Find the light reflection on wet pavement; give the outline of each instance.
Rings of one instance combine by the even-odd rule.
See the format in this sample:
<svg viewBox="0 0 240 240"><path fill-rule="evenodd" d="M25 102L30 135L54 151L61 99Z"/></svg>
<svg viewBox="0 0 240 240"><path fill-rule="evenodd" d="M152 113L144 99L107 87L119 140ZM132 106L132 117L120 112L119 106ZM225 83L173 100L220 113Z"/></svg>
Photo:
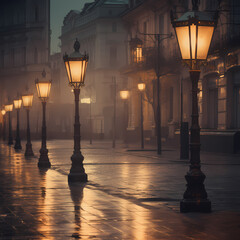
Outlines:
<svg viewBox="0 0 240 240"><path fill-rule="evenodd" d="M53 167L47 171L40 171L37 167L38 158L24 159L23 152L15 153L14 149L1 144L0 171L0 239L104 239L108 240L117 239L149 240L172 239L217 239L238 239L240 231L239 225L240 215L240 194L238 190L240 181L240 163L238 163L239 156L216 156L212 154L202 154L203 164L203 171L207 174L206 187L213 204L214 213L208 214L180 214L178 208L178 201L182 196L185 186L184 174L187 170L188 162L178 160L177 151L165 151L160 158L153 152L126 152L125 149L119 148L112 150L109 143L97 143L91 146L84 142L82 152L85 157L84 165L90 181L86 184L73 184L69 186L66 179L70 168L70 157L72 153L72 141L48 141L49 157ZM33 142L34 152L38 155L39 142Z"/></svg>

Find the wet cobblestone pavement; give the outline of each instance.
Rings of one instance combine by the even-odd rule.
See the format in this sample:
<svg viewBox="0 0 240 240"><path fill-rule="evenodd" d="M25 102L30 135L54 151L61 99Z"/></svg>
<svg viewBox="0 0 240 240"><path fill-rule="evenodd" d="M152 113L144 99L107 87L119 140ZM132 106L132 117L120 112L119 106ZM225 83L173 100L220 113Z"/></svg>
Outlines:
<svg viewBox="0 0 240 240"><path fill-rule="evenodd" d="M111 149L111 142L97 142L90 146L87 141L82 144L82 152L85 157L84 164L89 180L88 184L78 184L68 185L67 177L70 167L73 142L69 140L48 141L49 157L53 167L47 171L40 171L37 166L37 157L27 159L23 156L24 151L16 153L14 149L1 143L0 172L0 239L92 239L155 240L170 239L203 240L239 239L240 229L240 155L221 155L202 153L202 168L207 177L205 185L213 206L213 212L209 214L191 213L185 214L179 213L179 201L185 189L184 175L188 168L188 162L179 160L178 153L175 149L165 148L160 158L154 151L128 151L120 146L115 149ZM33 142L33 148L36 156L40 147L40 142ZM136 149L136 146L130 146L129 149Z"/></svg>

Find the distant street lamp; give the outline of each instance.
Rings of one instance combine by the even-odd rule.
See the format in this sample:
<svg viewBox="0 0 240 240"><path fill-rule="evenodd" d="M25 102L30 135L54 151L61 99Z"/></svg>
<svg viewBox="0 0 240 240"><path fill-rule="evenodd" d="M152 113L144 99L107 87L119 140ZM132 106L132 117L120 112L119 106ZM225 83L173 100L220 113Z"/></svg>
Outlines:
<svg viewBox="0 0 240 240"><path fill-rule="evenodd" d="M68 182L87 182L87 175L83 166L83 162L84 158L81 152L81 148L80 143L81 139L80 132L79 107L79 102L80 88L84 86L84 83L87 66L88 61L89 57L86 53L83 55L79 52L80 44L77 38L74 45L74 52L69 55L65 54L63 58L65 65L69 82L69 85L73 88L75 97L75 113L74 136L74 150L73 154L71 158L72 164L70 172L68 176Z"/></svg>
<svg viewBox="0 0 240 240"><path fill-rule="evenodd" d="M17 150L22 149L21 142L21 140L19 130L19 114L22 103L22 99L16 99L18 100L14 100L14 108L16 109L17 113L17 119L16 134L15 144L14 148Z"/></svg>
<svg viewBox="0 0 240 240"><path fill-rule="evenodd" d="M6 139L6 123L5 118L6 110L4 109L2 109L1 112L3 119L2 134L3 141L7 140Z"/></svg>
<svg viewBox="0 0 240 240"><path fill-rule="evenodd" d="M90 137L89 135L90 144L92 144L92 122L91 109L91 105L92 101L91 98L82 98L81 101L81 103L89 104L89 119L90 117L89 122L89 133Z"/></svg>
<svg viewBox="0 0 240 240"><path fill-rule="evenodd" d="M51 86L51 81L46 80L46 74L45 70L43 70L42 74L42 78L44 78L40 81L37 79L35 83L36 83L36 85L38 96L42 103L43 110L42 129L42 143L40 151L40 155L38 163L38 167L41 168L50 168L51 166L51 164L48 157L48 150L46 146L46 104L49 97Z"/></svg>
<svg viewBox="0 0 240 240"><path fill-rule="evenodd" d="M128 119L128 105L129 91L127 90L124 90L120 91L120 98L123 100L124 104L124 143L127 144L127 135Z"/></svg>
<svg viewBox="0 0 240 240"><path fill-rule="evenodd" d="M22 95L22 100L23 106L26 110L27 116L27 141L26 145L25 156L29 157L34 156L34 154L32 148L30 132L30 125L29 120L30 108L32 107L33 95L34 94L25 94L27 95Z"/></svg>
<svg viewBox="0 0 240 240"><path fill-rule="evenodd" d="M200 64L207 59L208 52L213 34L217 24L217 19L214 18L206 13L198 11L198 0L193 1L193 7L192 11L186 13L177 20L173 19L173 14L171 14L172 18L172 24L175 30L182 58L190 67L190 76L192 84L192 121L190 143L190 167L189 171L185 177L187 182L187 189L184 194L183 199L180 203L180 212L187 212L196 211L205 212L211 212L211 203L208 199L204 184L205 174L201 171L200 158L200 133L198 109L198 101L197 97L198 91L198 83L200 75Z"/></svg>
<svg viewBox="0 0 240 240"><path fill-rule="evenodd" d="M9 124L9 132L8 145L13 145L12 129L11 120L11 113L13 110L13 104L8 104L10 105L5 105L5 111L8 112Z"/></svg>
<svg viewBox="0 0 240 240"><path fill-rule="evenodd" d="M141 101L141 107L140 114L141 124L140 122L141 128L141 148L144 149L144 136L143 121L143 93L145 89L145 83L139 83L138 86L138 90L140 91Z"/></svg>

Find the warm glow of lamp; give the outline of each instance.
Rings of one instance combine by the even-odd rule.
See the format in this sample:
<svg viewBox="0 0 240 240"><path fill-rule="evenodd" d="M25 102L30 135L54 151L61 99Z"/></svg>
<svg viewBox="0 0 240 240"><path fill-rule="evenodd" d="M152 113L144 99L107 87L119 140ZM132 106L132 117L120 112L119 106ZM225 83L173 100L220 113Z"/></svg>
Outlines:
<svg viewBox="0 0 240 240"><path fill-rule="evenodd" d="M26 95L23 95L22 97L22 101L23 105L25 108L29 108L32 107L33 95L34 94L30 94Z"/></svg>
<svg viewBox="0 0 240 240"><path fill-rule="evenodd" d="M6 110L4 109L3 110L2 108L1 113L3 117L6 113Z"/></svg>
<svg viewBox="0 0 240 240"><path fill-rule="evenodd" d="M138 86L138 90L140 91L144 91L146 86L145 83L139 83Z"/></svg>
<svg viewBox="0 0 240 240"><path fill-rule="evenodd" d="M128 99L129 95L129 91L127 90L124 90L120 91L120 98L124 100Z"/></svg>
<svg viewBox="0 0 240 240"><path fill-rule="evenodd" d="M45 101L44 102L48 100L50 94L51 86L51 81L41 81L41 82L37 80L36 83L36 85L38 96L41 100L41 101Z"/></svg>
<svg viewBox="0 0 240 240"><path fill-rule="evenodd" d="M19 100L14 100L14 108L16 109L20 109L22 104L22 99L17 99Z"/></svg>
<svg viewBox="0 0 240 240"><path fill-rule="evenodd" d="M8 104L10 105L5 105L5 110L6 112L10 112L13 111L13 104Z"/></svg>
<svg viewBox="0 0 240 240"><path fill-rule="evenodd" d="M179 19L175 20L172 19L172 23L175 30L180 50L181 54L183 60L206 60L208 53L213 34L215 27L216 29L217 22L213 17L206 13L197 11L196 9L192 11L188 12L183 15Z"/></svg>
<svg viewBox="0 0 240 240"><path fill-rule="evenodd" d="M81 103L90 104L91 102L91 98L82 98L81 101Z"/></svg>
<svg viewBox="0 0 240 240"><path fill-rule="evenodd" d="M132 51L133 62L135 63L139 63L143 61L143 53L142 55L143 44L142 40L136 37L132 39L131 39L130 43L131 53Z"/></svg>
<svg viewBox="0 0 240 240"><path fill-rule="evenodd" d="M85 53L83 56L79 51L80 47L80 43L76 40L74 46L74 50L76 51L69 55L65 54L63 58L65 65L69 82L69 85L73 87L75 89L77 89L84 85L85 76L88 62L88 55Z"/></svg>

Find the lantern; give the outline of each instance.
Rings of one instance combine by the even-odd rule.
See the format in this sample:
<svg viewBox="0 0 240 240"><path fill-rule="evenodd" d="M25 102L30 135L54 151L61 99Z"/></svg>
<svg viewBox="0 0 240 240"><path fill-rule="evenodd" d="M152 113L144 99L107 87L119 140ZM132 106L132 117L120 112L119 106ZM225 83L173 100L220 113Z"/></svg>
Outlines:
<svg viewBox="0 0 240 240"><path fill-rule="evenodd" d="M68 78L69 82L69 85L73 87L74 89L78 89L82 86L84 86L84 83L85 77L88 61L89 56L85 53L83 56L79 51L80 47L80 44L78 40L76 40L74 46L74 50L76 51L69 55L65 54L63 58L65 65Z"/></svg>
<svg viewBox="0 0 240 240"><path fill-rule="evenodd" d="M129 95L129 91L127 90L122 90L121 92L120 90L120 95L121 99L125 100L128 99Z"/></svg>
<svg viewBox="0 0 240 240"><path fill-rule="evenodd" d="M139 83L138 86L138 90L140 91L144 91L146 86L145 83Z"/></svg>
<svg viewBox="0 0 240 240"><path fill-rule="evenodd" d="M132 39L131 38L130 45L132 57L133 62L135 63L139 63L143 61L142 48L143 50L143 44L142 40L136 37Z"/></svg>
<svg viewBox="0 0 240 240"><path fill-rule="evenodd" d="M2 108L1 113L3 117L6 113L6 110L4 109L3 110Z"/></svg>
<svg viewBox="0 0 240 240"><path fill-rule="evenodd" d="M16 109L20 109L22 104L22 99L17 99L19 100L14 100L14 108Z"/></svg>
<svg viewBox="0 0 240 240"><path fill-rule="evenodd" d="M23 95L22 98L22 102L24 107L28 109L28 108L32 107L33 95L34 94L25 94L27 95Z"/></svg>
<svg viewBox="0 0 240 240"><path fill-rule="evenodd" d="M10 112L13 111L13 104L8 104L10 105L5 105L5 110L6 112Z"/></svg>

